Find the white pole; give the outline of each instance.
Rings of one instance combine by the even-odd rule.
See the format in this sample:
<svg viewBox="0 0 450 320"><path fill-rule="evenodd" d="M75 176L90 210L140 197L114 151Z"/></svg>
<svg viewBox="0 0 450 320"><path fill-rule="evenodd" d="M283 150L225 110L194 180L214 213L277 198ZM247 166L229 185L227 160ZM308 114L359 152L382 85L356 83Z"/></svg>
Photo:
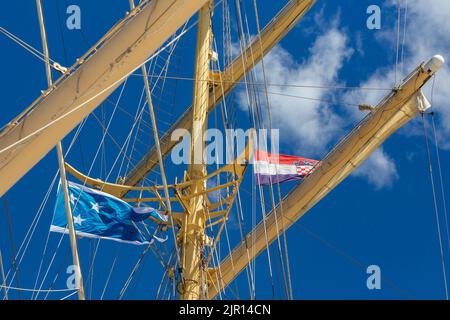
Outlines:
<svg viewBox="0 0 450 320"><path fill-rule="evenodd" d="M67 229L68 227L74 268L75 266L75 274L79 300L85 300L85 296L82 276L78 253L76 236L73 221L72 211L70 203L69 193L66 175L64 157L61 141L59 141L56 146L60 173L60 178L62 190L64 194L64 199L67 222L68 222ZM36 0L37 9L40 27L43 50L46 63L46 71L48 86L51 87L53 83L52 79L48 48L41 0Z"/></svg>

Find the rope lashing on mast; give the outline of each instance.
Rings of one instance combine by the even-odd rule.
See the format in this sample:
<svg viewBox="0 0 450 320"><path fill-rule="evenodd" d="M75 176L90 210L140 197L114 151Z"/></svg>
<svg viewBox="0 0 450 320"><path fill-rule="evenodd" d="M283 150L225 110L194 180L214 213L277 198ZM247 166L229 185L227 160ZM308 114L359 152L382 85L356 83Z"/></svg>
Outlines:
<svg viewBox="0 0 450 320"><path fill-rule="evenodd" d="M377 107L372 105L366 104L360 104L358 107L359 110L362 111L369 111L371 112L375 110L376 108Z"/></svg>

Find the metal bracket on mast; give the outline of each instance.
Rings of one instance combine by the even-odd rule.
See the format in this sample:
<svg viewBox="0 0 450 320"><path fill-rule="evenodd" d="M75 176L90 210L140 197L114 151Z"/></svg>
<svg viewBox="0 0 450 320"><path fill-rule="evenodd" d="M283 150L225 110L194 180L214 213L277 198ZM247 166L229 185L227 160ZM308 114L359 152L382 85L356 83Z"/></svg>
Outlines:
<svg viewBox="0 0 450 320"><path fill-rule="evenodd" d="M206 175L200 180L192 180L186 172L182 181L167 186L171 194L169 198L172 204L173 208L182 208L178 212L172 211L173 220L177 228L180 228L190 209L189 205L194 198L203 196L205 203L204 208L206 212L204 229L218 224L219 228L212 243L208 244L211 248L209 255L206 259L202 259L202 264L205 269L205 284L209 286L212 282L212 276L214 269L208 268L209 262L213 252L221 236L223 229L235 200L238 190L243 179L244 175L252 156L254 131L251 130L246 148L233 162L225 165L217 170ZM118 197L129 203L133 203L153 206L159 209L163 215L167 215L168 211L165 206L165 198L160 195L165 187L158 185L137 187L111 183L89 177L80 172L66 162L65 167L67 172L87 186L94 188ZM222 183L213 187L206 188L202 191L198 193L190 193L191 186L201 183L207 185L207 181L217 180L218 175L225 175L229 178L227 182ZM218 193L221 195L216 201L211 201L207 195ZM175 269L170 269L169 274L170 278L177 280ZM184 282L180 278L180 282L178 288L181 293L184 289L182 286ZM150 217L149 219L162 225L165 224L159 220L155 220ZM181 243L183 236L181 232L177 238ZM205 233L202 241L207 242L208 237ZM132 197L134 193L138 194L138 197ZM129 197L120 197L126 193ZM164 225L168 227L174 227L170 224ZM152 196L146 196L149 192Z"/></svg>
<svg viewBox="0 0 450 320"><path fill-rule="evenodd" d="M180 210L171 212L175 225L181 225L188 208L188 204L192 198L201 195L206 195L205 199L206 209L208 213L207 220L210 224L218 224L220 220L226 218L233 204L239 187L251 158L252 154L253 142L252 135L249 135L249 141L245 149L232 163L225 165L217 170L208 174L202 179L204 182L215 179L222 174L228 175L229 181L206 189L200 193L192 194L188 192L193 184L198 182L192 179L186 174L181 182L167 185L169 192L169 199L173 207ZM97 189L122 199L126 202L139 205L148 205L157 208L164 216L169 214L166 205L166 198L160 193L164 191L164 186L159 185L138 187L112 183L89 177L77 170L69 164L65 162L65 171L84 184L92 188ZM206 196L220 191L221 197L216 201L212 201ZM149 217L152 221L172 227L170 223L163 223L159 220ZM124 197L125 193L128 197Z"/></svg>

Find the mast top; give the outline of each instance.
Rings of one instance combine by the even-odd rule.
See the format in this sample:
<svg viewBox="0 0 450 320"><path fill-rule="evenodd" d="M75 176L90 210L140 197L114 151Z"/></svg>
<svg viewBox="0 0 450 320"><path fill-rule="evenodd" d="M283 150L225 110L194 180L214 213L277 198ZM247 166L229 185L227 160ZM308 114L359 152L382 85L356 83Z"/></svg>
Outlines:
<svg viewBox="0 0 450 320"><path fill-rule="evenodd" d="M438 55L434 55L424 66L424 70L429 73L432 74L436 73L443 65L445 63L445 59L441 55L437 54Z"/></svg>

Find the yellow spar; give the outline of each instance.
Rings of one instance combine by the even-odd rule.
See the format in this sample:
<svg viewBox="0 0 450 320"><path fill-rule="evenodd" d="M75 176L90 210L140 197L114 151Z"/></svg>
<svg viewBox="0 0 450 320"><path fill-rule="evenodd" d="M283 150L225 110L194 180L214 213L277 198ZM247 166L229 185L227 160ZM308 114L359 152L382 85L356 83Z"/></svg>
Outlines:
<svg viewBox="0 0 450 320"><path fill-rule="evenodd" d="M282 200L283 211L280 210L280 204L266 217L266 230L261 222L240 242L222 262L217 269L220 270L220 281L214 280L209 287L208 298L212 299L238 275L246 266L253 259L266 248L266 240L269 244L276 239L278 235L291 226L302 216L333 189L353 171L394 132L430 106L420 90L424 84L428 81L443 64L445 60L440 56L435 56L429 62L421 65L408 76L398 88L380 102L378 106L339 144L323 159L318 167L297 187Z"/></svg>
<svg viewBox="0 0 450 320"><path fill-rule="evenodd" d="M25 111L10 123L6 127L0 134L0 197L41 159L78 124L117 88L131 72L140 67L150 55L156 51L184 23L205 4L207 0L155 0L144 1L115 26L86 54Z"/></svg>

